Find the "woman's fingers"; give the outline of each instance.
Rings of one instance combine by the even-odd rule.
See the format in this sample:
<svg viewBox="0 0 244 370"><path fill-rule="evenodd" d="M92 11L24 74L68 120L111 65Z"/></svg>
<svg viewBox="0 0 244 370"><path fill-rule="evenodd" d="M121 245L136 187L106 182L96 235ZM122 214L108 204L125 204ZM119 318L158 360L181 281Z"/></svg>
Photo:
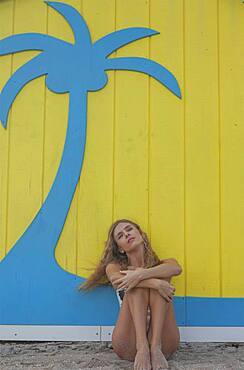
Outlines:
<svg viewBox="0 0 244 370"><path fill-rule="evenodd" d="M165 298L167 302L170 302L170 298L166 295L165 295L164 299Z"/></svg>
<svg viewBox="0 0 244 370"><path fill-rule="evenodd" d="M163 292L161 295L167 302L171 302L173 297L172 296L173 293L169 292L167 293Z"/></svg>
<svg viewBox="0 0 244 370"><path fill-rule="evenodd" d="M128 288L128 283L127 282L124 282L120 283L117 287L117 289L124 289Z"/></svg>
<svg viewBox="0 0 244 370"><path fill-rule="evenodd" d="M125 288L125 283L122 283L118 285L117 289L121 289Z"/></svg>
<svg viewBox="0 0 244 370"><path fill-rule="evenodd" d="M167 294L162 290L160 290L159 293L162 297L163 298L168 302L170 302L170 298L168 294Z"/></svg>
<svg viewBox="0 0 244 370"><path fill-rule="evenodd" d="M169 300L168 301L168 302L172 301L172 297L173 299L172 295L168 295Z"/></svg>
<svg viewBox="0 0 244 370"><path fill-rule="evenodd" d="M119 283L123 282L124 278L120 278L116 280L114 280L114 284L121 284Z"/></svg>
<svg viewBox="0 0 244 370"><path fill-rule="evenodd" d="M175 287L172 285L170 285L170 292L173 296L175 293Z"/></svg>
<svg viewBox="0 0 244 370"><path fill-rule="evenodd" d="M118 287L120 288L125 286L126 284L127 286L127 282L124 281L120 279L119 281L114 281L114 283L113 284Z"/></svg>

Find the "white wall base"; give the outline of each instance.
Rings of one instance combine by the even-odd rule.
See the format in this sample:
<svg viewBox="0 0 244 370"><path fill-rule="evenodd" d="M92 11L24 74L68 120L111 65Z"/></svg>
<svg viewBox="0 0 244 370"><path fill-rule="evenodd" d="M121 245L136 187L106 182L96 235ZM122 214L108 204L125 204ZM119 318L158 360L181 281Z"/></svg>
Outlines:
<svg viewBox="0 0 244 370"><path fill-rule="evenodd" d="M5 341L85 341L111 341L113 326L36 326L27 325L23 326L19 325L14 326L10 325L0 325L0 340ZM180 327L181 341L184 342L244 342L244 327Z"/></svg>
<svg viewBox="0 0 244 370"><path fill-rule="evenodd" d="M244 327L180 327L181 341L183 342L244 342Z"/></svg>
<svg viewBox="0 0 244 370"><path fill-rule="evenodd" d="M25 326L17 325L0 325L0 340L9 341L9 340L18 341L101 341L101 326L53 326L23 325Z"/></svg>
<svg viewBox="0 0 244 370"><path fill-rule="evenodd" d="M244 342L244 327L179 327L180 333L181 342ZM112 340L111 339L113 328L113 326L105 326L101 328L101 340L106 341Z"/></svg>

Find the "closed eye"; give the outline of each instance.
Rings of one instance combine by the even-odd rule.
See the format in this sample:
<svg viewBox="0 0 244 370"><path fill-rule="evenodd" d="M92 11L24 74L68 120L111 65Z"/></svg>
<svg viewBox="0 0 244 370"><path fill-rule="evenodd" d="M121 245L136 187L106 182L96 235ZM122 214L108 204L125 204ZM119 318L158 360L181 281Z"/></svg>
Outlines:
<svg viewBox="0 0 244 370"><path fill-rule="evenodd" d="M125 227L126 232L127 231L131 231L133 228L133 227L128 225L128 226ZM117 236L117 240L119 240L122 236L122 232L120 232Z"/></svg>

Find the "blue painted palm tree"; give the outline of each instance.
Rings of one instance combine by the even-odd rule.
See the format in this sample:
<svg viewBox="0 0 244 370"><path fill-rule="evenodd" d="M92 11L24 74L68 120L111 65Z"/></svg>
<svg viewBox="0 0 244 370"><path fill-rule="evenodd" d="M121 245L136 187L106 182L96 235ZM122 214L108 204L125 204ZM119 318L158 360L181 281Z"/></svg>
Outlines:
<svg viewBox="0 0 244 370"><path fill-rule="evenodd" d="M52 187L43 205L27 229L0 264L0 302L6 302L0 305L0 324L62 324L104 325L113 323L117 311L111 307L112 290L103 288L89 294L79 293L76 288L84 279L64 270L56 263L54 255L56 245L62 231L81 172L85 148L87 109L87 92L102 89L107 83L106 70L130 70L145 73L159 81L178 97L180 97L180 91L177 81L171 73L161 65L148 59L135 57L119 58L107 58L111 53L130 42L157 34L154 30L146 28L128 28L111 33L93 43L87 26L81 15L72 7L64 3L47 2L47 5L55 9L67 20L73 31L75 42L72 44L50 36L36 33L19 34L8 37L0 41L0 56L28 50L38 50L42 52L17 70L6 83L0 95L0 119L5 128L7 124L8 114L16 96L27 83L36 78L46 75L46 86L55 93L69 93L69 117L65 144L61 162ZM98 303L100 308L97 313Z"/></svg>

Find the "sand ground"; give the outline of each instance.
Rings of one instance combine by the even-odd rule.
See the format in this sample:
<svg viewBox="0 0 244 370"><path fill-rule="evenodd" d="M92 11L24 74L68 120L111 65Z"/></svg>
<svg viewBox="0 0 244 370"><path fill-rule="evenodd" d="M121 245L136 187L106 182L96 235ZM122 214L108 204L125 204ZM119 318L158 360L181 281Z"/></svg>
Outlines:
<svg viewBox="0 0 244 370"><path fill-rule="evenodd" d="M0 370L6 370L39 369L44 370L48 369L59 370L91 369L116 370L133 369L133 363L131 362L120 360L113 351L111 343L105 342L0 342ZM244 343L240 344L236 343L181 343L178 352L172 356L169 362L170 369L179 370L219 370L230 369L235 370L240 369L244 369Z"/></svg>

